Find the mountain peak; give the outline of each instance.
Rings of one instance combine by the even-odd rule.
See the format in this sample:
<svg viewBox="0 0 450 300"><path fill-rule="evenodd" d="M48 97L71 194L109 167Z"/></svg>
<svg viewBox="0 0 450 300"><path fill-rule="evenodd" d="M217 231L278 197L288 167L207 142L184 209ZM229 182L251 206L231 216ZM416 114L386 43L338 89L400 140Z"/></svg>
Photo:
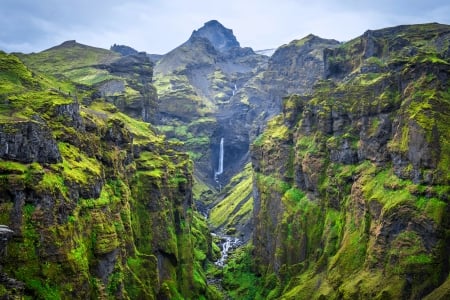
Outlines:
<svg viewBox="0 0 450 300"><path fill-rule="evenodd" d="M200 37L208 39L214 47L218 50L222 52L236 47L240 47L239 43L234 35L232 30L225 27L219 22L216 20L211 20L206 22L203 27L199 28L198 30L194 30L192 34L190 39Z"/></svg>

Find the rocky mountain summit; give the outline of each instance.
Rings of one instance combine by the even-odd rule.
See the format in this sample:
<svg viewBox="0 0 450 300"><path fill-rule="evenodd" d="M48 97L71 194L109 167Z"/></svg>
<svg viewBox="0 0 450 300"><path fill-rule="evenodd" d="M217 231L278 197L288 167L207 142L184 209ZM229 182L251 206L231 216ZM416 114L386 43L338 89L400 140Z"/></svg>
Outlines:
<svg viewBox="0 0 450 300"><path fill-rule="evenodd" d="M221 52L225 52L231 49L240 47L240 43L239 43L234 35L232 30L226 28L220 23L216 20L212 20L205 23L204 26L197 30L194 30L190 38L190 40L194 39L199 37L204 38L211 42L214 48Z"/></svg>
<svg viewBox="0 0 450 300"><path fill-rule="evenodd" d="M222 186L247 163L249 142L247 129L243 127L238 131L229 131L223 129L229 126L227 116L237 116L243 113L240 105L229 107L230 100L248 81L264 69L267 63L267 57L255 54L251 48L241 48L232 32L216 21L209 21L201 28L194 31L190 38L184 43L159 59L155 66L155 78L154 82L158 93L158 105L159 109L158 128L170 138L182 141L186 144L185 150L190 152L196 166L197 179L217 189L219 185L214 179L214 174L217 169L219 160L219 145L222 137L225 141L225 168L220 180ZM238 116L232 123L244 126Z"/></svg>

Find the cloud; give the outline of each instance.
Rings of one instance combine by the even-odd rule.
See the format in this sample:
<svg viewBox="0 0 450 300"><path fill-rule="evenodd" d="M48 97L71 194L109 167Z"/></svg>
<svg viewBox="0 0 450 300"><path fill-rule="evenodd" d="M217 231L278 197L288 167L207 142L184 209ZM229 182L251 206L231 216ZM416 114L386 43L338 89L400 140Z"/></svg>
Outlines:
<svg viewBox="0 0 450 300"><path fill-rule="evenodd" d="M305 1L285 0L225 0L127 0L101 0L97 1L87 0L68 1L60 0L2 0L2 8L0 12L0 49L10 52L15 51L25 52L40 51L70 39L75 39L79 42L94 46L106 48L115 43L130 45L136 49L153 53L165 53L187 40L193 30L198 28L210 19L217 19L225 26L233 30L241 44L256 49L276 47L311 33L327 38L346 40L358 36L368 29L375 29L402 24L433 22L450 23L450 3L446 0L401 0L393 1L389 0L367 1L345 0L338 1L328 0Z"/></svg>

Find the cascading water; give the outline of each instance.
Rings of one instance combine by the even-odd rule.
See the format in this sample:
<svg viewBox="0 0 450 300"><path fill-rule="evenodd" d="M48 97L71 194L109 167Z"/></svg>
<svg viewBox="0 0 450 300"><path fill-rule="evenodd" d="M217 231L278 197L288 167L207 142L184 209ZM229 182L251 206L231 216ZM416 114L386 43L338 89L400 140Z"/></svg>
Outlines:
<svg viewBox="0 0 450 300"><path fill-rule="evenodd" d="M237 248L238 247L242 244L240 240L236 237L222 236L218 235L221 239L221 244L222 248L221 253L221 257L215 263L218 267L223 267L228 257L229 252L233 249Z"/></svg>
<svg viewBox="0 0 450 300"><path fill-rule="evenodd" d="M219 156L219 162L217 171L215 172L214 179L218 184L219 182L218 176L222 174L223 172L223 168L224 150L224 138L222 137L220 141Z"/></svg>

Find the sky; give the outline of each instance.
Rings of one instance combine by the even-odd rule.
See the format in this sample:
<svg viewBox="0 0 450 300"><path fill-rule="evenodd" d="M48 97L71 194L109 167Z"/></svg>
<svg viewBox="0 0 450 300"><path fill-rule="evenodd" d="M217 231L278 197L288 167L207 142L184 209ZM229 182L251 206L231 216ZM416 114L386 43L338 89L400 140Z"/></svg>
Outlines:
<svg viewBox="0 0 450 300"><path fill-rule="evenodd" d="M199 28L209 20L217 20L233 31L242 47L251 47L255 50L276 48L295 39L299 39L311 33L324 38L331 38L341 41L349 40L362 34L369 29L377 29L404 24L413 24L434 22L450 24L450 1L444 0L204 0L0 0L0 50L7 52L39 52L62 43L67 40L74 40L83 44L107 49L114 44L127 45L146 53L164 54L186 41L194 30Z"/></svg>

